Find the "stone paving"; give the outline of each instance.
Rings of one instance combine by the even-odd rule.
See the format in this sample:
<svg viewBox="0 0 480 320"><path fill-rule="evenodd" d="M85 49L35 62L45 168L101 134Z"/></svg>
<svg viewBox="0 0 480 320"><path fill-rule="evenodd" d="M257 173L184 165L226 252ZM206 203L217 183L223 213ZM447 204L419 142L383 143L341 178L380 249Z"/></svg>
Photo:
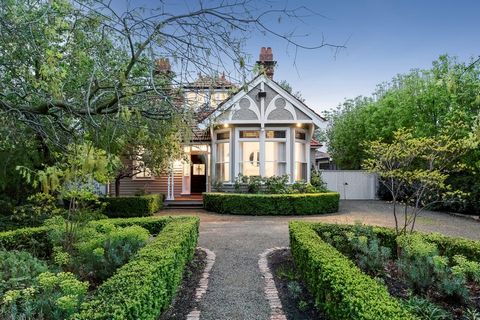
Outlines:
<svg viewBox="0 0 480 320"><path fill-rule="evenodd" d="M284 247L289 245L288 232L288 221L298 219L312 221L319 221L333 223L353 223L357 221L367 224L387 226L393 226L393 219L390 204L380 201L351 201L341 201L339 213L333 214L300 217L296 216L239 216L221 215L207 212L203 210L165 210L160 212L161 215L198 215L201 220L199 245L214 252L216 256L215 264L211 270L207 292L200 302L200 319L211 320L225 319L232 320L266 320L271 318L271 308L265 294L265 280L259 267L259 255L269 249L276 247ZM417 230L428 232L439 232L452 236L460 236L473 239L480 239L480 223L470 219L458 217L443 213L425 211L419 218L417 224Z"/></svg>

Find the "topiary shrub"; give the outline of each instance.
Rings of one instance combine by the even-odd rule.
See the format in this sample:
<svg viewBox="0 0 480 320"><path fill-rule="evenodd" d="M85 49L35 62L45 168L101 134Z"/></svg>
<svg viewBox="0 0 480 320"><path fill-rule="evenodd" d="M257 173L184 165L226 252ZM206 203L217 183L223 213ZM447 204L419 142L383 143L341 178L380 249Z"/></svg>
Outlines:
<svg viewBox="0 0 480 320"><path fill-rule="evenodd" d="M224 214L262 215L302 215L332 213L338 211L339 201L339 194L335 192L304 194L248 194L226 193L214 193L210 192L203 194L203 203L206 210Z"/></svg>
<svg viewBox="0 0 480 320"><path fill-rule="evenodd" d="M149 194L151 195L122 197L106 197L102 199L106 204L105 213L108 217L112 218L135 217L148 216L152 215L158 211L163 207L164 195L162 194Z"/></svg>

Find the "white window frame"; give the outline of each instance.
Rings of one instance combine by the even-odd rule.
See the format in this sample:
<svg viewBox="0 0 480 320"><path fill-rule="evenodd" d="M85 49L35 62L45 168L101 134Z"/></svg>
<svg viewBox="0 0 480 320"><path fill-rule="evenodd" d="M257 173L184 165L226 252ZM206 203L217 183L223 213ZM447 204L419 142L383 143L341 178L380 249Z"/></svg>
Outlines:
<svg viewBox="0 0 480 320"><path fill-rule="evenodd" d="M229 165L229 175L230 179L229 180L225 180L221 181L224 183L228 183L232 181L231 167L232 163L232 130L228 129L223 129L219 130L215 130L214 133L215 148L214 152L215 160L214 166L215 174L215 179L218 179L218 173L216 170L217 164L223 164L228 163ZM218 161L217 156L218 144L226 144L224 143L229 143L228 149L229 147L229 160L227 163L226 161L220 162ZM229 138L227 139L217 140L217 137L218 133L224 133L226 132L230 133L229 134Z"/></svg>
<svg viewBox="0 0 480 320"><path fill-rule="evenodd" d="M284 142L286 147L285 151L286 153L285 157L285 161L266 161L266 157L264 155L264 161L262 177L266 177L266 170L265 170L267 162L270 163L276 163L274 162L281 163L279 162L285 163L285 174L290 175L290 131L288 127L264 127L264 134L265 137L264 142L264 147L260 146L260 150L264 152L266 149L266 142ZM285 131L285 138L267 138L266 133L268 131Z"/></svg>
<svg viewBox="0 0 480 320"><path fill-rule="evenodd" d="M299 163L305 163L306 165L307 170L306 174L305 181L309 181L309 172L308 174L310 164L309 163L309 146L310 146L308 138L308 131L302 128L295 128L294 131L294 140L293 138L294 143L293 148L294 146L294 159L293 166L294 182L296 181L300 181L297 176L296 164ZM300 143L304 144L305 148L305 162L301 162L296 159L296 143ZM297 139L296 137L296 133L297 131L305 134L305 139Z"/></svg>
<svg viewBox="0 0 480 320"><path fill-rule="evenodd" d="M234 176L237 177L240 173L240 162L244 162L240 158L240 142L259 142L259 174L261 177L264 170L264 164L263 166L264 161L263 157L264 153L262 139L264 140L265 133L260 126L253 126L251 127L235 127L235 151L236 149L235 156L235 165ZM259 131L259 138L240 138L240 131Z"/></svg>

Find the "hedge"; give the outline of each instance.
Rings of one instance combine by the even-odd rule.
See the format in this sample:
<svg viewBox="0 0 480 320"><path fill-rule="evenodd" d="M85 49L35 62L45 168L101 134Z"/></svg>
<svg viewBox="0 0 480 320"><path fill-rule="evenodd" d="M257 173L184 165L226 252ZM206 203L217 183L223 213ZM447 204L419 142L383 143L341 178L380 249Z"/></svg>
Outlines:
<svg viewBox="0 0 480 320"><path fill-rule="evenodd" d="M48 237L49 228L44 226L41 227L25 228L13 230L12 231L0 232L0 248L7 250L23 250L28 251L37 257L46 258L50 257L52 250L52 245ZM112 223L117 226L122 227L133 225L138 225L145 228L152 234L158 234L166 224L175 219L170 217L143 217L139 218L126 218L108 219L93 221L89 223L99 224L107 222Z"/></svg>
<svg viewBox="0 0 480 320"><path fill-rule="evenodd" d="M115 197L105 197L101 200L107 204L104 212L108 217L113 218L138 217L153 215L163 207L164 194L149 194L151 195L137 196Z"/></svg>
<svg viewBox="0 0 480 320"><path fill-rule="evenodd" d="M302 215L332 213L337 212L339 204L339 193L333 192L305 194L250 194L228 193L216 193L210 192L208 193L203 193L203 198L204 208L209 211L225 214L260 215Z"/></svg>
<svg viewBox="0 0 480 320"><path fill-rule="evenodd" d="M181 281L185 266L193 256L197 242L199 221L197 217L174 218L167 223L161 233L137 253L131 261L118 269L116 273L99 287L93 298L83 304L79 313L72 317L77 320L89 319L156 319L170 304Z"/></svg>
<svg viewBox="0 0 480 320"><path fill-rule="evenodd" d="M291 250L296 265L315 299L316 305L331 319L360 319L364 320L397 319L416 319L408 311L404 309L396 299L390 296L386 288L364 273L350 260L334 248L321 239L309 223L294 221L289 224Z"/></svg>
<svg viewBox="0 0 480 320"><path fill-rule="evenodd" d="M427 233L416 232L422 234L425 240L435 244L438 247L440 254L451 258L455 255L462 255L470 260L480 262L480 241L471 240L458 237L450 237L437 233L425 234ZM340 236L344 236L345 232L352 231L353 225L334 224L316 223L312 223L311 226L317 233L321 237L324 232L328 232L333 235ZM377 235L383 246L389 247L394 255L396 252L396 234L394 229L385 227L377 227L373 227L373 232Z"/></svg>

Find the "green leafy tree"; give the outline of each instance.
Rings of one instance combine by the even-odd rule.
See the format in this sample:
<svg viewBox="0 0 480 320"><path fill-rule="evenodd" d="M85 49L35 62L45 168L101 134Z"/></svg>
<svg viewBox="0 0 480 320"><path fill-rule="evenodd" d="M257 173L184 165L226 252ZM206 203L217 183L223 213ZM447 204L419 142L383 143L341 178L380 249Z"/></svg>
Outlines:
<svg viewBox="0 0 480 320"><path fill-rule="evenodd" d="M458 160L467 152L478 147L478 141L473 133L466 137L456 137L445 132L433 138L416 138L411 130L407 129L396 130L392 143L377 140L364 144L365 152L367 156L363 164L363 168L370 172L378 174L383 185L387 188L393 199L393 213L397 235L414 231L417 216L424 210L439 202L454 201L466 194L460 190L453 189L447 182L450 173L455 170L461 170L464 165ZM403 206L403 218L399 217L398 209L399 205ZM462 124L456 123L457 128L462 128Z"/></svg>

